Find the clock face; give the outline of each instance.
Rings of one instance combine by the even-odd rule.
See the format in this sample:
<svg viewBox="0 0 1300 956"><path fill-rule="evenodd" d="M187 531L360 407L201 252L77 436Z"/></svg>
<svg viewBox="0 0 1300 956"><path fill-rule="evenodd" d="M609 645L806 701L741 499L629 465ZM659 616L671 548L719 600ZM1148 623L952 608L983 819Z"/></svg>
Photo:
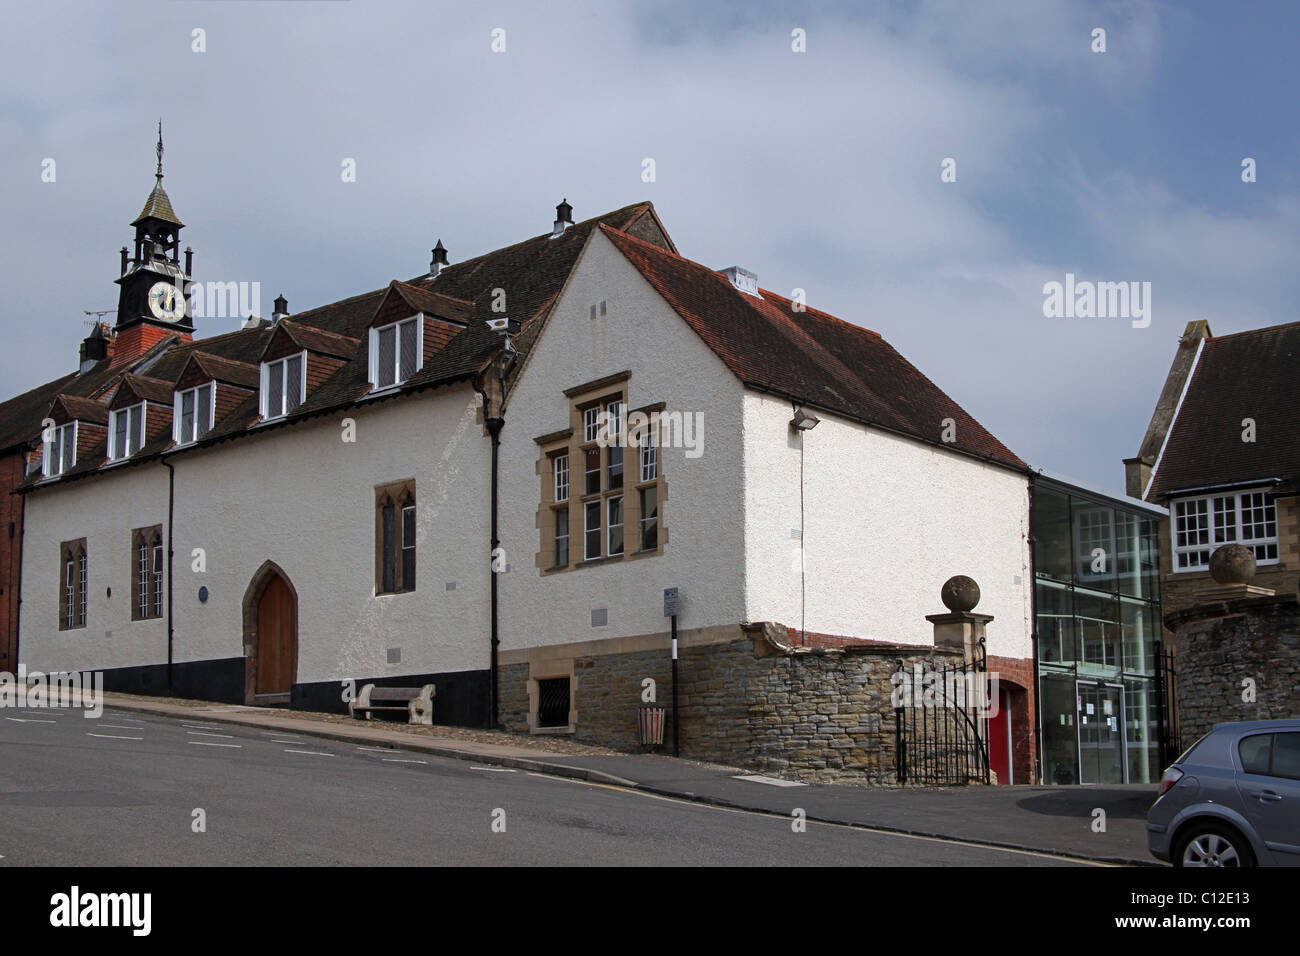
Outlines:
<svg viewBox="0 0 1300 956"><path fill-rule="evenodd" d="M186 311L186 300L178 291L176 286L163 280L154 284L150 289L148 295L148 303L151 311L155 317L168 321L174 321L184 316Z"/></svg>

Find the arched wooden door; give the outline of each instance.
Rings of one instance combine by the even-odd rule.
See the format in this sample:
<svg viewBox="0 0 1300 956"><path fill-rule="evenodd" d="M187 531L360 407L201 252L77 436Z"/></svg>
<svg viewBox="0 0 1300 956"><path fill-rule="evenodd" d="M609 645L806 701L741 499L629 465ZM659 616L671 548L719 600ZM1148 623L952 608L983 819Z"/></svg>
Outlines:
<svg viewBox="0 0 1300 956"><path fill-rule="evenodd" d="M286 703L296 677L297 657L297 619L296 596L286 581L278 574L270 574L257 604L256 677L255 695L262 699L270 695L283 696L283 701L264 701Z"/></svg>

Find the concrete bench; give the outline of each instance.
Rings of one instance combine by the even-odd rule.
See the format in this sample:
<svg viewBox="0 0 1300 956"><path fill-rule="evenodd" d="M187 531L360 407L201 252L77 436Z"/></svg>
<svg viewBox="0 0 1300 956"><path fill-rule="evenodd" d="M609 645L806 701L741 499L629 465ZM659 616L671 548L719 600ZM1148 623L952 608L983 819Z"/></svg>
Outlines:
<svg viewBox="0 0 1300 956"><path fill-rule="evenodd" d="M372 712L407 712L409 724L432 725L432 700L435 694L435 685L427 684L422 687L378 687L371 683L363 686L359 695L349 703L349 714L357 719L370 719Z"/></svg>

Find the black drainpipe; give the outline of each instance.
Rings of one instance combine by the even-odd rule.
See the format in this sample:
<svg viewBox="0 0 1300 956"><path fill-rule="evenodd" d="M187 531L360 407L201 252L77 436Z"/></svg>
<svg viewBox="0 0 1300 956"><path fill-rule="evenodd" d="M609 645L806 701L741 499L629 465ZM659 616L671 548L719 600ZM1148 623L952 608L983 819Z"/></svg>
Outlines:
<svg viewBox="0 0 1300 956"><path fill-rule="evenodd" d="M1029 550L1028 585L1030 590L1031 630L1031 649L1035 707L1034 734L1034 751L1038 782L1042 783L1042 705L1040 681L1038 644L1039 640L1036 589L1036 575L1034 559L1035 539L1033 528L1034 478L1031 474L1028 484L1029 514L1030 528L1027 542Z"/></svg>
<svg viewBox="0 0 1300 956"><path fill-rule="evenodd" d="M504 423L504 417L495 417L484 420L492 439L491 466L491 546L489 567L491 576L490 591L491 619L490 658L489 729L498 727L498 656L499 636L498 615L498 574L495 567L497 550L499 546L498 525L498 486L500 433Z"/></svg>
<svg viewBox="0 0 1300 956"><path fill-rule="evenodd" d="M167 681L169 695L173 696L173 656L174 634L173 603L174 551L173 542L174 520L174 467L166 458L160 458L161 463L169 469L169 493L167 543L167 602L168 606L167 647Z"/></svg>
<svg viewBox="0 0 1300 956"><path fill-rule="evenodd" d="M15 616L14 620L15 634L13 647L15 660L8 662L10 671L16 675L20 658L22 589L23 548L25 533L25 510L26 494L22 493L20 497L20 512L18 534L16 592L13 598L15 605Z"/></svg>

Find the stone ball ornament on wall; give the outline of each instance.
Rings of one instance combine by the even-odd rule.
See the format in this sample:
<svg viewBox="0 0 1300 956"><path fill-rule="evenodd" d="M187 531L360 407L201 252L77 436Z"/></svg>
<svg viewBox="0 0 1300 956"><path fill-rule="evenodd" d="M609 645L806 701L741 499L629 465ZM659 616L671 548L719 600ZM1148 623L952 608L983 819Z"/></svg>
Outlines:
<svg viewBox="0 0 1300 956"><path fill-rule="evenodd" d="M948 579L941 588L941 599L944 605L951 611L955 613L968 613L978 604L981 596L979 586L973 578L965 575L956 575Z"/></svg>
<svg viewBox="0 0 1300 956"><path fill-rule="evenodd" d="M1256 559L1252 550L1242 545L1233 543L1224 545L1218 548L1210 555L1209 568L1212 577L1218 584L1247 584L1255 575L1257 564Z"/></svg>

